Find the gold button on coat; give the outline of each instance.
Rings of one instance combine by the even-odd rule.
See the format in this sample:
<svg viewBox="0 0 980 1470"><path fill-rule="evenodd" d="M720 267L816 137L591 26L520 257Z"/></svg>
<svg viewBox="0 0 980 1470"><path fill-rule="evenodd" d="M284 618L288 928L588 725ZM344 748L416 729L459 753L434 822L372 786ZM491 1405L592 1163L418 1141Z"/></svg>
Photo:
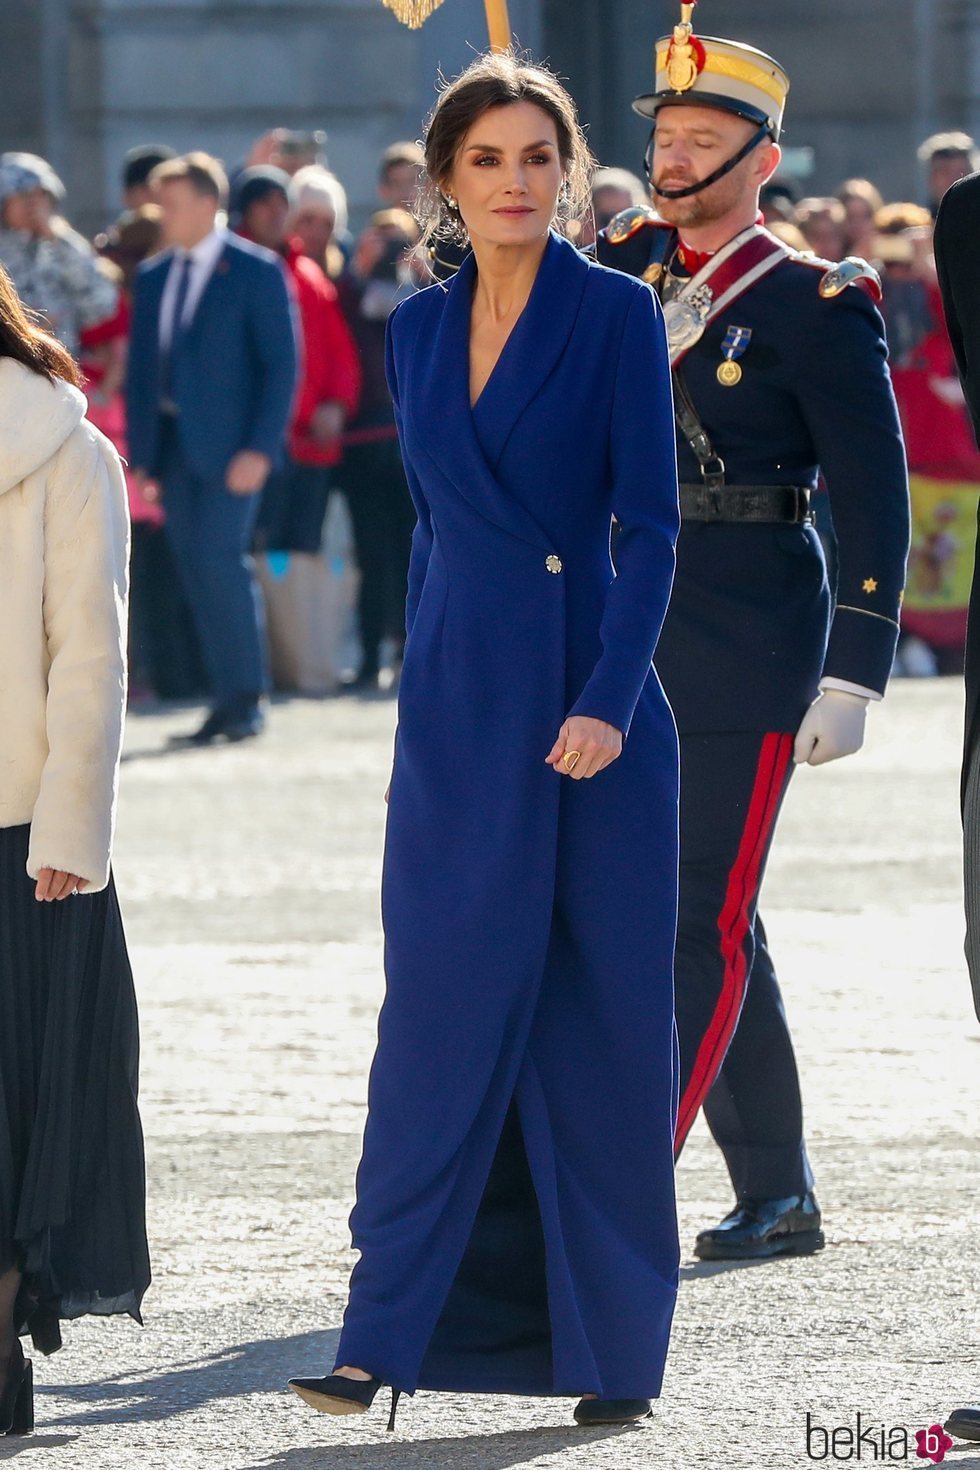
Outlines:
<svg viewBox="0 0 980 1470"><path fill-rule="evenodd" d="M549 572L556 575L561 573L563 569L563 565L561 560L556 554L551 554L546 559L545 565Z"/></svg>

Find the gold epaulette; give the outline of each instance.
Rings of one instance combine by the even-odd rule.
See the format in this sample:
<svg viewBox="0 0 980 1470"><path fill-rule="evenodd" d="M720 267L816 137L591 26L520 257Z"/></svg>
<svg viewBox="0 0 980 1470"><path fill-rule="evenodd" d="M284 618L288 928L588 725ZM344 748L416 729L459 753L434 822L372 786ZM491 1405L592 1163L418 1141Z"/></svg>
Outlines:
<svg viewBox="0 0 980 1470"><path fill-rule="evenodd" d="M613 245L622 244L647 225L663 226L664 222L650 206L642 205L631 207L622 211L611 220L604 233L607 241Z"/></svg>
<svg viewBox="0 0 980 1470"><path fill-rule="evenodd" d="M837 263L821 258L810 252L798 252L795 257L801 263L820 270L823 275L818 287L819 295L825 299L833 299L839 296L850 286L856 286L864 290L876 303L882 300L882 285L880 275L871 264L862 258L850 256Z"/></svg>

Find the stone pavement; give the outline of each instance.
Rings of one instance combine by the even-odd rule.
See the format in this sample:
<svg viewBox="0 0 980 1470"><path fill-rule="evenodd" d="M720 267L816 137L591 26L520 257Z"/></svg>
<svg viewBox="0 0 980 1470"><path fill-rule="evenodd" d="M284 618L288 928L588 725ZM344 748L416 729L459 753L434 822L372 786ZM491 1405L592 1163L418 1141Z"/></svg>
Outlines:
<svg viewBox="0 0 980 1470"><path fill-rule="evenodd" d="M802 1466L821 1453L836 1426L838 1456L858 1454L845 1432L862 1416L861 1463L882 1463L881 1430L895 1462L903 1443L890 1432L928 1427L956 1401L980 1397L980 1228L980 1035L961 958L957 785L962 688L950 680L895 685L861 756L796 780L767 884L766 915L798 1043L828 1248L815 1259L735 1269L694 1264L689 1248L696 1230L729 1208L727 1176L701 1124L678 1172L685 1266L664 1397L646 1427L605 1432L576 1430L566 1402L420 1395L401 1409L398 1433L386 1436L384 1411L338 1421L313 1414L282 1386L290 1373L320 1371L331 1359L350 1260L346 1224L382 975L377 889L394 706L386 701L297 702L275 708L268 738L247 748L167 754L164 736L194 721L193 711L131 719L116 866L141 998L154 1279L145 1323L85 1321L68 1327L65 1352L39 1364L38 1436L0 1443L0 1459L63 1470L538 1470L752 1470ZM980 1445L950 1452L947 1465L980 1467Z"/></svg>

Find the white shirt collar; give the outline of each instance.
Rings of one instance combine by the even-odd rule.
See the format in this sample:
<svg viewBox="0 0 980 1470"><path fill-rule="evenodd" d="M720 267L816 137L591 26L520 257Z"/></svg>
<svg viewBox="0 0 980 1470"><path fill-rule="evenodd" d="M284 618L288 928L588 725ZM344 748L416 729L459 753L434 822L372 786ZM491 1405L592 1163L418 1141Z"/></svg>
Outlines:
<svg viewBox="0 0 980 1470"><path fill-rule="evenodd" d="M176 253L178 260L182 261L190 258L197 267L213 265L217 259L224 247L227 236L227 230L221 226L216 226L210 233L189 250L178 249Z"/></svg>

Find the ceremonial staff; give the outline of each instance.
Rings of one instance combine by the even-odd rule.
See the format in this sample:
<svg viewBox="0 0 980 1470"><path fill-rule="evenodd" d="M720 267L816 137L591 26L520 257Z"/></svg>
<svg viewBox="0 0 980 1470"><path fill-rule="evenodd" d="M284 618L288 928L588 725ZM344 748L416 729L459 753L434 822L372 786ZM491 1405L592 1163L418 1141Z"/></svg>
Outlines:
<svg viewBox="0 0 980 1470"><path fill-rule="evenodd" d="M507 51L512 42L508 11L507 0L484 0L490 44L494 51ZM441 4L444 0L381 0L402 23L414 29L420 27Z"/></svg>

